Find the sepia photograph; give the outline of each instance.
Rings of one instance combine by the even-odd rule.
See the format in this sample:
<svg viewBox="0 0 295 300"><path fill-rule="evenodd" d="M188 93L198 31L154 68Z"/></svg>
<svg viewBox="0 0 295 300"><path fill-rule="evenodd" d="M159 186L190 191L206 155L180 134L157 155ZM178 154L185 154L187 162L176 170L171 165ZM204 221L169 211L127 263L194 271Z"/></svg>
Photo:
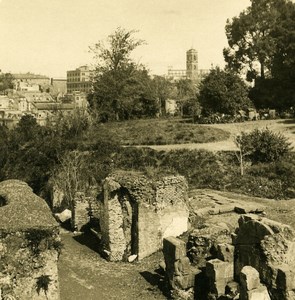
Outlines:
<svg viewBox="0 0 295 300"><path fill-rule="evenodd" d="M295 0L0 0L0 300L295 300Z"/></svg>

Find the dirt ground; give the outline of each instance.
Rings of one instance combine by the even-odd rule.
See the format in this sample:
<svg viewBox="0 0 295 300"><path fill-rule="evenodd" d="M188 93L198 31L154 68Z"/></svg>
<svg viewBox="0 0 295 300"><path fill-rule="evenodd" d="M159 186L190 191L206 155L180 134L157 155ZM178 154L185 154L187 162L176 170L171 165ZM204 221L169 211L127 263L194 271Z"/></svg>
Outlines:
<svg viewBox="0 0 295 300"><path fill-rule="evenodd" d="M162 258L162 253L158 252L139 263L115 263L106 261L96 252L98 243L95 237L89 234L75 235L68 231L62 229L61 235L64 248L61 254L58 264L61 296L61 300L104 300L115 299L130 300L137 299L148 300L153 299L160 300L168 298L163 294L164 286L163 275L159 270L159 263Z"/></svg>
<svg viewBox="0 0 295 300"><path fill-rule="evenodd" d="M223 141L210 143L196 144L186 144L164 145L154 145L148 147L158 150L166 150L166 151L186 148L187 149L202 149L214 151L232 151L237 149L234 141L234 137L238 134L243 131L248 132L254 129L263 129L267 128L275 132L279 132L286 136L290 142L294 152L295 150L295 120L291 119L279 119L275 120L269 120L249 121L241 123L215 124L203 125L206 126L223 129L224 130L230 132L230 139Z"/></svg>

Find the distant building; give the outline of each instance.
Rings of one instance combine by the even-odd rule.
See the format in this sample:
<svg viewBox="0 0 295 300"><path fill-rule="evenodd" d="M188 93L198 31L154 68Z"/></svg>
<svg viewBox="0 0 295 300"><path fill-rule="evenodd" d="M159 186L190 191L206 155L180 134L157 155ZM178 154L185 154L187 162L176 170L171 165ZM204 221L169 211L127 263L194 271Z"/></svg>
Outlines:
<svg viewBox="0 0 295 300"><path fill-rule="evenodd" d="M92 80L94 75L94 71L92 70L87 66L82 66L74 70L67 71L67 93L72 94L72 93L77 91L87 93L91 92L92 88Z"/></svg>
<svg viewBox="0 0 295 300"><path fill-rule="evenodd" d="M72 103L74 108L77 109L87 109L88 105L87 96L87 94L83 92L76 91L71 94L67 94L60 98L60 101L63 103Z"/></svg>
<svg viewBox="0 0 295 300"><path fill-rule="evenodd" d="M165 110L166 114L170 115L174 115L177 111L177 101L174 99L167 99L165 102Z"/></svg>
<svg viewBox="0 0 295 300"><path fill-rule="evenodd" d="M186 52L186 69L173 69L172 67L168 67L168 78L176 81L182 79L189 79L196 83L200 82L209 72L209 70L205 69L199 69L198 66L198 54L197 50L193 49L191 49Z"/></svg>
<svg viewBox="0 0 295 300"><path fill-rule="evenodd" d="M18 81L16 82L15 83L15 87L16 91L22 91L39 92L40 90L40 88L38 84L33 84L26 82Z"/></svg>
<svg viewBox="0 0 295 300"><path fill-rule="evenodd" d="M50 78L46 76L42 75L35 74L28 72L30 73L24 73L12 74L14 78L14 82L16 86L21 82L27 84L27 86L31 86L38 85L40 89L43 89L50 84Z"/></svg>

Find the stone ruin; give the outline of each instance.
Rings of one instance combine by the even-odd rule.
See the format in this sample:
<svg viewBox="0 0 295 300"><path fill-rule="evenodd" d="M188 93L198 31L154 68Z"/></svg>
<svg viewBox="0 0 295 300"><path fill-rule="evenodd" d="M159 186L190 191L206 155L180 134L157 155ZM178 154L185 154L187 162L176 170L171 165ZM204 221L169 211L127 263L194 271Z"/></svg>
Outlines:
<svg viewBox="0 0 295 300"><path fill-rule="evenodd" d="M211 228L202 228L194 230L190 235L187 243L179 239L172 237L165 238L163 251L166 265L166 278L177 299L229 299L252 300L288 300L295 299L295 250L294 231L288 226L254 214L244 214L239 219L239 226L233 234L227 230L220 228L214 232Z"/></svg>
<svg viewBox="0 0 295 300"><path fill-rule="evenodd" d="M122 172L118 172L104 179L102 196L99 203L98 215L101 234L102 243L110 261L127 261L129 257L137 257L139 260L161 249L162 249L163 238L170 236L178 236L188 230L188 222L189 212L186 204L187 196L187 184L184 176L174 176L164 177L158 180L152 180L143 175L138 173Z"/></svg>
<svg viewBox="0 0 295 300"><path fill-rule="evenodd" d="M61 245L59 237L59 227L45 201L33 193L31 188L26 183L16 180L8 180L0 183L0 299L11 299L34 300L51 299L60 300L57 263Z"/></svg>

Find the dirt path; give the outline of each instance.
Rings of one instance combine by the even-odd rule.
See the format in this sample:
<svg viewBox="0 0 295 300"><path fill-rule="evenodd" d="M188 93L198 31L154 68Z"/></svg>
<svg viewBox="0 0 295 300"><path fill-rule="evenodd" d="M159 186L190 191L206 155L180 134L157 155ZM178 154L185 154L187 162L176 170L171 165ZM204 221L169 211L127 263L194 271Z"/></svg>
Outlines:
<svg viewBox="0 0 295 300"><path fill-rule="evenodd" d="M248 132L254 129L263 129L268 128L272 131L281 133L289 139L294 152L295 150L295 120L285 120L279 119L277 120L270 120L250 121L241 123L219 124L215 124L203 125L206 126L222 129L226 131L230 132L230 138L224 141L208 143L201 143L197 144L191 143L185 144L163 145L154 145L146 146L153 149L161 151L162 150L167 151L171 150L184 149L203 149L213 151L231 151L238 150L234 142L234 137L238 134L243 131Z"/></svg>
<svg viewBox="0 0 295 300"><path fill-rule="evenodd" d="M63 230L61 235L64 248L60 257L58 264L61 295L61 300L107 300L112 299L133 300L137 299L148 300L152 299L161 300L167 299L163 294L159 288L163 282L162 277L155 271L158 267L159 262L162 258L161 252L155 254L146 259L141 263L116 263L108 262L101 258L95 250L98 241L91 235L85 235L75 236L71 233Z"/></svg>

